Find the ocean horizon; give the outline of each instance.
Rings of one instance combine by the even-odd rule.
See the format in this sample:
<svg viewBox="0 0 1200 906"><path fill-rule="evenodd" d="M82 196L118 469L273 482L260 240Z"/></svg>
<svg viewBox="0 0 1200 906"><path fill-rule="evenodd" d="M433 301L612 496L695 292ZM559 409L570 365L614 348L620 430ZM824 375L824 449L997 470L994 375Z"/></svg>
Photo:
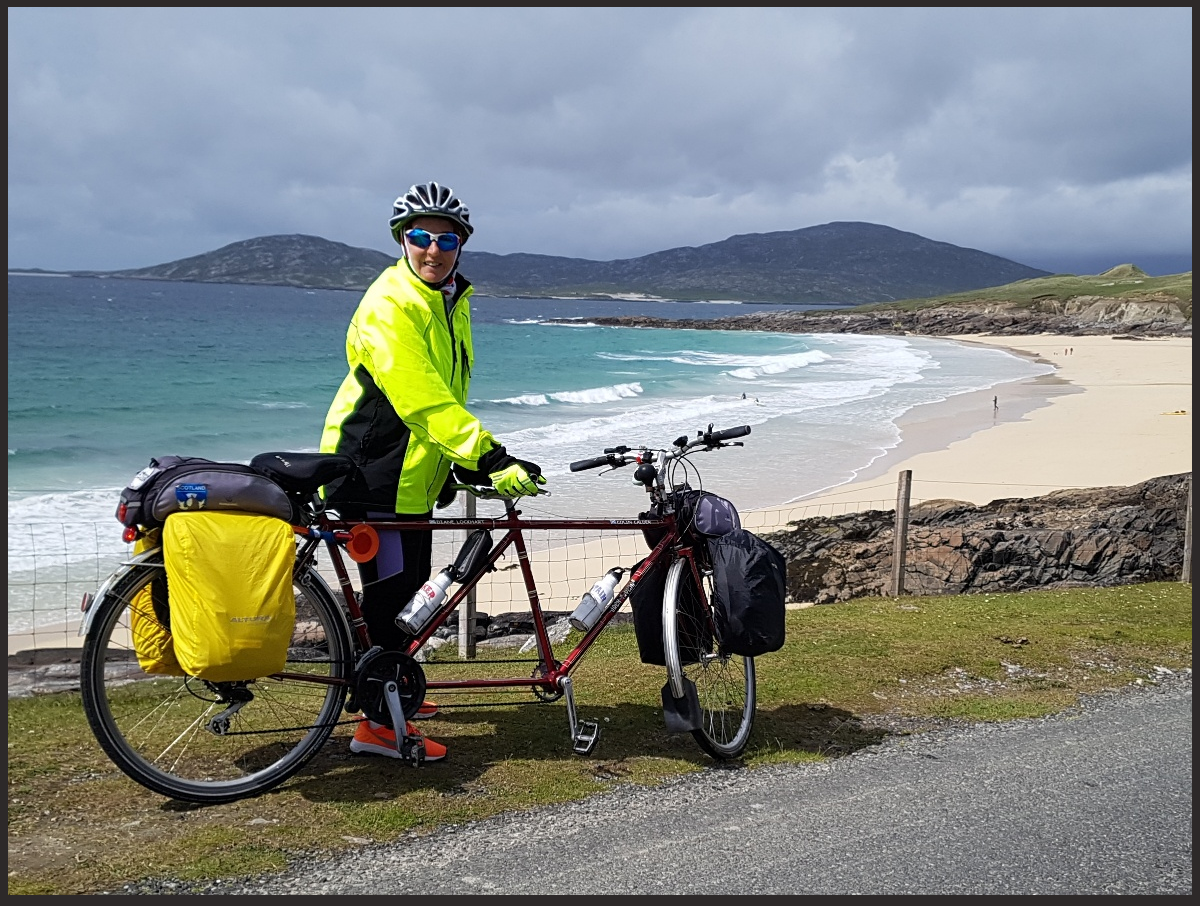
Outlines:
<svg viewBox="0 0 1200 906"><path fill-rule="evenodd" d="M763 304L666 302L646 299L516 299L476 296L471 306L477 354L468 406L513 454L542 465L551 495L522 503L529 515L632 517L645 507L645 494L628 473L569 472L569 464L617 445L668 447L675 438L713 427L751 426L743 447L698 455L699 481L747 510L783 504L849 482L902 441L898 421L918 407L1047 373L1053 369L1003 350L919 337L602 327L586 318L636 314L668 319L720 317L732 313L818 307ZM264 451L315 451L329 403L345 373L345 329L361 294L355 291L9 274L9 632L26 631L63 603L30 599L29 576L99 575L127 551L114 515L118 493L151 458L173 453L241 463Z"/></svg>

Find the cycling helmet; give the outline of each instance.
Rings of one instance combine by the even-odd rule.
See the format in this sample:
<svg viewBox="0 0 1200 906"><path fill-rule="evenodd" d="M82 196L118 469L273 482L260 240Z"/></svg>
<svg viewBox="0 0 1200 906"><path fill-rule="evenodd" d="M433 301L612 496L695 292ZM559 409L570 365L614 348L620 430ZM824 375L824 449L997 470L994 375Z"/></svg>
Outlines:
<svg viewBox="0 0 1200 906"><path fill-rule="evenodd" d="M414 185L394 202L394 214L388 223L397 242L403 244L401 233L408 222L423 216L436 216L451 220L462 229L464 242L473 232L468 209L449 187L433 182Z"/></svg>

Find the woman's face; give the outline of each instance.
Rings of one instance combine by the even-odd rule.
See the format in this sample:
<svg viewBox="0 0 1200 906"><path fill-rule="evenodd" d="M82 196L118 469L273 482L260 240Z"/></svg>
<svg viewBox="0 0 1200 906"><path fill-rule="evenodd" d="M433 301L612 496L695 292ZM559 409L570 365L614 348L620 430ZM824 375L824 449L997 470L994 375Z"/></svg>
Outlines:
<svg viewBox="0 0 1200 906"><path fill-rule="evenodd" d="M403 245L406 256L414 272L426 283L437 284L446 279L452 270L462 247L449 251L443 251L434 241L425 249L418 248L405 237ZM447 232L454 232L455 224L448 219L430 216L417 218L406 225L405 232L414 229L421 229L435 235Z"/></svg>

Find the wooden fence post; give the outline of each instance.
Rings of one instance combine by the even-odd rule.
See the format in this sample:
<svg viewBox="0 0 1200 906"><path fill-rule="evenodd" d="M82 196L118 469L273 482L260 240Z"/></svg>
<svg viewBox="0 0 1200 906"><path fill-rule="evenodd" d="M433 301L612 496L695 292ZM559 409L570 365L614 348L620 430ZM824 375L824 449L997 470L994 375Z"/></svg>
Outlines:
<svg viewBox="0 0 1200 906"><path fill-rule="evenodd" d="M1188 477L1188 490L1186 511L1185 536L1183 560L1180 582L1193 583L1192 566L1192 475Z"/></svg>
<svg viewBox="0 0 1200 906"><path fill-rule="evenodd" d="M904 470L899 473L896 509L894 535L893 565L890 590L893 597L898 597L904 595L904 580L911 487L912 470Z"/></svg>
<svg viewBox="0 0 1200 906"><path fill-rule="evenodd" d="M476 655L476 645L475 630L477 594L473 586L466 599L459 607L458 638L459 655L460 659L474 659ZM476 499L474 495L464 492L465 496L464 513L465 518L472 519L476 517Z"/></svg>

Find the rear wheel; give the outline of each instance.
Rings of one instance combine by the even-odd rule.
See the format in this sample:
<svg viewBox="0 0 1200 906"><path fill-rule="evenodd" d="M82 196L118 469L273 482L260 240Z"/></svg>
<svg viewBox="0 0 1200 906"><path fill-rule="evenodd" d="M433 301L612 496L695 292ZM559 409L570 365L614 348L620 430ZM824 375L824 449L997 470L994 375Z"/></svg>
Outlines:
<svg viewBox="0 0 1200 906"><path fill-rule="evenodd" d="M350 685L352 651L348 627L327 586L313 570L295 576L296 618L285 668L280 674L247 681L214 683L183 675L176 666L151 664L146 655L148 636L157 635L170 642L166 627L166 577L162 562L136 565L93 604L97 609L83 647L81 671L82 704L93 732L104 751L125 774L148 789L174 799L199 803L221 803L256 795L273 788L300 770L328 739L336 725ZM143 661L133 649L136 632Z"/></svg>
<svg viewBox="0 0 1200 906"><path fill-rule="evenodd" d="M691 732L703 750L713 757L722 760L738 757L746 747L752 730L756 705L755 667L753 658L720 653L712 610L712 575L703 575L698 590L690 560L680 557L671 564L665 585L663 619L664 647L669 686L676 699L685 698L688 681L695 685L700 711L700 726Z"/></svg>

